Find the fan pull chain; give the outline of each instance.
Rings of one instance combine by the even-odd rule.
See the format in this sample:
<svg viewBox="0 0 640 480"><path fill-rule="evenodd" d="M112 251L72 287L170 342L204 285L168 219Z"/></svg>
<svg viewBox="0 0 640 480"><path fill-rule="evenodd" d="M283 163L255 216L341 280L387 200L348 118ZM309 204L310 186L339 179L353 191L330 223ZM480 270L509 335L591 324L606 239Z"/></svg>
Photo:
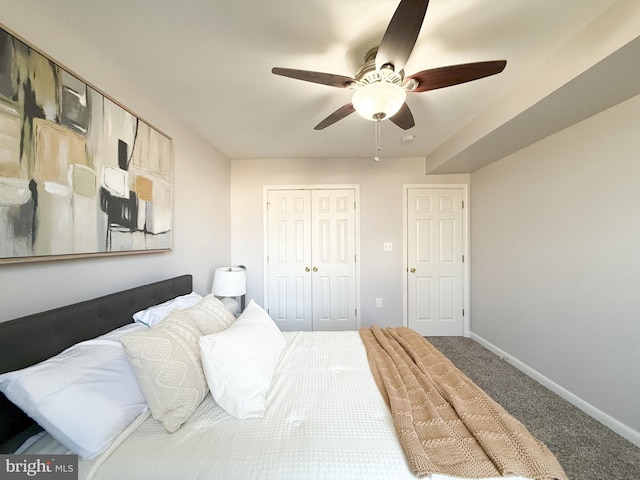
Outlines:
<svg viewBox="0 0 640 480"><path fill-rule="evenodd" d="M375 153L373 158L377 163L380 159L379 157L379 153L381 150L381 122L382 121L378 120L374 122L375 124Z"/></svg>

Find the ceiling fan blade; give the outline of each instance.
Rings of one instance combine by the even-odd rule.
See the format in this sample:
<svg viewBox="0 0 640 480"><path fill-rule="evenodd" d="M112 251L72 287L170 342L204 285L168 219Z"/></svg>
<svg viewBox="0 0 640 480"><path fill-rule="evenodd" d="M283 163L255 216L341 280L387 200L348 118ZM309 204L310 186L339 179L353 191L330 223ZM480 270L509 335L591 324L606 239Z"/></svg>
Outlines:
<svg viewBox="0 0 640 480"><path fill-rule="evenodd" d="M406 102L405 102L398 112L396 114L389 118L392 122L401 128L407 130L415 126L415 122L412 114Z"/></svg>
<svg viewBox="0 0 640 480"><path fill-rule="evenodd" d="M356 111L352 103L348 103L337 110L331 114L314 127L314 130L321 130L333 124Z"/></svg>
<svg viewBox="0 0 640 480"><path fill-rule="evenodd" d="M413 49L420 31L426 12L428 4L428 0L401 0L387 28L377 52L375 62L377 70L381 69L383 65L390 64L394 66L394 71L398 72L403 69Z"/></svg>
<svg viewBox="0 0 640 480"><path fill-rule="evenodd" d="M354 78L326 73L302 70L274 67L271 73L278 75L305 81L331 86L341 88L345 88L356 81Z"/></svg>
<svg viewBox="0 0 640 480"><path fill-rule="evenodd" d="M499 60L455 65L426 70L417 73L408 77L408 80L413 79L418 81L418 86L410 92L422 92L451 86L471 81L493 75L502 72L507 64L506 60Z"/></svg>

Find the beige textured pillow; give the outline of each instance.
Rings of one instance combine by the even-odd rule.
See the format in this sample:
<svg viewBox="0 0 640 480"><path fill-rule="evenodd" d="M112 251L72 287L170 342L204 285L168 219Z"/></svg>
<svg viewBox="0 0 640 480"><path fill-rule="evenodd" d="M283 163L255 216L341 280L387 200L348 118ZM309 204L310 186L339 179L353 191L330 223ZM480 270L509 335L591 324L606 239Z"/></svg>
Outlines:
<svg viewBox="0 0 640 480"><path fill-rule="evenodd" d="M154 418L159 419L170 433L175 432L191 415L202 401L208 392L208 388L201 363L199 343L200 327L182 311L174 311L158 325L152 328L140 330L121 336L121 342L134 370L144 396Z"/></svg>
<svg viewBox="0 0 640 480"><path fill-rule="evenodd" d="M199 302L195 305L184 310L184 311L199 327L203 335L207 335L221 331L229 327L236 319L234 315L225 307L221 301L212 294L206 296Z"/></svg>

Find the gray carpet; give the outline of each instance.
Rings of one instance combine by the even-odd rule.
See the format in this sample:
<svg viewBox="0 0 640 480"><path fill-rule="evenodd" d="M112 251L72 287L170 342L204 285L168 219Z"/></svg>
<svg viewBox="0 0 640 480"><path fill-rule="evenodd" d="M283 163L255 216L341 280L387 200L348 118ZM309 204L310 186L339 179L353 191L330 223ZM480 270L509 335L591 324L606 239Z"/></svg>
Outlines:
<svg viewBox="0 0 640 480"><path fill-rule="evenodd" d="M458 337L428 337L426 338L473 381L522 423L555 454L570 480L640 480L640 449L631 443L523 373L470 338Z"/></svg>

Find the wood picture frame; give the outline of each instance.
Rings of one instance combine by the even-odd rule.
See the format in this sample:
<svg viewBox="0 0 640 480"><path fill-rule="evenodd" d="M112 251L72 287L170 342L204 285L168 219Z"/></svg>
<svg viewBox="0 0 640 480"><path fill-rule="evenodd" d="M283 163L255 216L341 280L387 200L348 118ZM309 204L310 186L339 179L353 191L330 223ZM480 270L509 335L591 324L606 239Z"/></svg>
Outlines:
<svg viewBox="0 0 640 480"><path fill-rule="evenodd" d="M172 139L84 80L0 25L0 263L8 263L93 256L170 251L172 244L173 204L173 150Z"/></svg>

